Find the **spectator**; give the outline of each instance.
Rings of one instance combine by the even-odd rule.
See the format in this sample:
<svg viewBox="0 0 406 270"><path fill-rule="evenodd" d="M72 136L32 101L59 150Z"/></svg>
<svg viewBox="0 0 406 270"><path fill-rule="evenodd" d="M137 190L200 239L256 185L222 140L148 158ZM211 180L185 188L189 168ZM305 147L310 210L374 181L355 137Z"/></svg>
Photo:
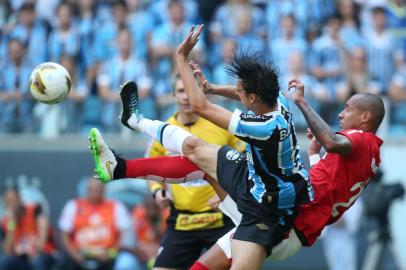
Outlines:
<svg viewBox="0 0 406 270"><path fill-rule="evenodd" d="M94 79L96 74L89 74L89 71L96 61L94 51L93 49L97 26L95 15L95 0L78 0L78 11L77 26L80 37L80 42L79 63L79 74L86 74L86 78L90 81Z"/></svg>
<svg viewBox="0 0 406 270"><path fill-rule="evenodd" d="M213 55L208 60L210 66L215 66L221 63L222 52L222 43L223 39L233 38L237 39L242 36L244 44L255 42L254 43L264 46L261 38L265 38L266 34L266 29L264 13L262 10L256 7L248 1L244 0L229 0L218 7L214 15L213 20L210 25L210 39L212 44L210 55ZM238 39L239 46L243 47L243 46ZM265 50L262 47L261 50Z"/></svg>
<svg viewBox="0 0 406 270"><path fill-rule="evenodd" d="M183 40L189 31L191 25L185 21L184 12L184 7L181 1L172 0L168 5L170 20L156 29L152 34L151 49L153 65L152 71L154 75L154 93L156 97L160 115L159 119L166 119L176 111L176 105L172 95L171 79L174 72L174 66L173 57L175 49ZM197 47L192 54L193 59L200 59L201 48Z"/></svg>
<svg viewBox="0 0 406 270"><path fill-rule="evenodd" d="M344 74L343 69L345 62L345 49L339 35L340 27L341 23L338 17L331 17L328 21L323 35L314 41L312 51L312 55L310 67L312 75L319 81L326 90L326 96L323 96L321 100L319 100L320 104L320 113L325 120L332 125L337 124L337 115L339 110L338 105L336 102L337 98L337 89L338 83L344 79Z"/></svg>
<svg viewBox="0 0 406 270"><path fill-rule="evenodd" d="M40 205L24 205L16 188L12 187L8 187L4 193L5 211L5 215L0 222L0 235L4 235L4 239L2 249L4 253L4 257L0 261L0 269L11 270L44 270L51 269L53 262L51 254L54 250L54 246L50 238L49 222Z"/></svg>
<svg viewBox="0 0 406 270"><path fill-rule="evenodd" d="M43 62L47 59L47 30L44 24L40 21L36 19L35 6L33 3L27 2L22 5L19 11L18 21L17 25L13 28L9 34L10 39L20 39L23 43L27 44L27 56L34 66Z"/></svg>
<svg viewBox="0 0 406 270"><path fill-rule="evenodd" d="M116 43L118 48L118 53L109 61L102 66L101 72L98 78L99 95L105 102L102 114L101 113L103 124L107 131L114 132L119 131L122 126L117 119L121 109L120 97L118 92L121 84L126 81L131 80L137 81L139 89L138 90L140 101L140 107L144 110L147 117L156 117L155 112L155 104L151 94L151 80L148 75L147 64L144 62L136 58L134 54L132 54L132 43L131 34L128 29L121 29L119 32Z"/></svg>
<svg viewBox="0 0 406 270"><path fill-rule="evenodd" d="M49 39L49 59L54 62L60 62L62 56L74 58L78 56L80 44L80 37L76 27L73 26L72 8L69 3L62 2L57 8L56 12L57 14L56 24L55 27L51 33Z"/></svg>
<svg viewBox="0 0 406 270"><path fill-rule="evenodd" d="M237 22L238 16L235 15L243 10L247 12L249 18L250 23L246 32L255 35L262 37L265 37L266 33L264 12L246 0L227 0L225 3L218 7L214 15L214 18L210 26L211 38L214 41L218 41L224 38L228 38L237 35L238 24Z"/></svg>
<svg viewBox="0 0 406 270"><path fill-rule="evenodd" d="M366 92L378 95L382 93L383 88L382 85L369 74L367 66L367 59L365 51L363 48L354 49L350 56L349 68L348 66L347 71L347 79L345 83L339 87L337 94L338 101L344 102L351 96L358 93L362 93Z"/></svg>
<svg viewBox="0 0 406 270"><path fill-rule="evenodd" d="M2 113L0 116L0 129L6 132L10 132L33 131L33 126L31 113L32 109L32 100L29 91L29 77L33 67L26 57L26 46L20 39L12 39L8 41L8 46L9 58L8 58L5 66L0 70L0 102L1 106L0 111Z"/></svg>
<svg viewBox="0 0 406 270"><path fill-rule="evenodd" d="M384 8L380 7L376 7L371 10L372 23L372 27L370 31L366 33L366 47L368 58L368 67L369 73L383 86L383 93L385 93L388 89L390 81L394 74L397 66L402 62L403 54L392 34L387 30L386 16L386 12Z"/></svg>
<svg viewBox="0 0 406 270"><path fill-rule="evenodd" d="M150 10L155 21L154 24L158 26L169 23L171 15L170 14L170 10L168 10L168 6L173 2L178 2L176 1L180 1L185 10L185 21L189 23L197 23L199 19L198 7L196 1L192 0L155 0L151 2Z"/></svg>
<svg viewBox="0 0 406 270"><path fill-rule="evenodd" d="M346 50L350 51L357 47L361 47L364 43L359 30L360 29L359 10L359 5L355 3L351 0L341 0L337 2L338 4L338 16L341 20L340 39L343 43L346 49Z"/></svg>
<svg viewBox="0 0 406 270"><path fill-rule="evenodd" d="M406 66L403 66L393 77L391 81L388 94L392 103L391 111L391 126L392 124L391 130L394 135L406 135Z"/></svg>
<svg viewBox="0 0 406 270"><path fill-rule="evenodd" d="M324 0L306 0L306 14L307 20L308 22L307 27L315 27L319 28L326 20L328 18L334 14L336 9L335 5L336 1Z"/></svg>
<svg viewBox="0 0 406 270"><path fill-rule="evenodd" d="M282 87L287 86L289 81L293 78L297 78L307 86L306 99L311 103L313 108L318 109L319 107L317 100L322 100L326 94L324 89L317 83L314 77L307 73L305 67L304 54L297 51L290 54L288 58L287 73L281 77L281 81L280 84ZM289 107L293 117L296 129L304 131L308 126L305 119L303 115L294 103L293 103L291 99L287 99L290 105Z"/></svg>
<svg viewBox="0 0 406 270"><path fill-rule="evenodd" d="M108 20L98 24L99 29L96 32L95 40L94 44L95 56L96 60L102 63L102 62L107 61L113 57L117 52L116 40L118 35L119 29L128 27L127 22L127 7L126 2L122 0L118 0L113 2L112 10L113 12L113 20Z"/></svg>
<svg viewBox="0 0 406 270"><path fill-rule="evenodd" d="M295 35L297 37L303 37L305 33L305 29L307 28L307 18L306 7L307 9L306 1L298 0L272 0L267 3L266 9L266 18L268 30L268 38L271 42L276 38L280 37L281 33L280 29L282 29L281 25L280 25L282 17L291 14L296 19L298 27L296 30ZM330 2L329 0L324 2Z"/></svg>
<svg viewBox="0 0 406 270"><path fill-rule="evenodd" d="M306 41L299 37L295 37L294 35L296 31L296 21L293 15L286 15L282 17L281 28L282 26L282 32L281 36L269 44L270 49L272 58L274 62L278 68L281 76L285 76L288 70L286 63L287 59L289 59L289 55L295 52L297 52L304 55L306 51ZM282 85L287 85L286 83Z"/></svg>
<svg viewBox="0 0 406 270"><path fill-rule="evenodd" d="M126 0L127 4L129 13L128 18L128 22L133 38L133 49L137 58L141 59L144 61L148 61L148 44L150 41L151 35L154 25L153 18L151 12L142 9L141 6L140 0Z"/></svg>
<svg viewBox="0 0 406 270"><path fill-rule="evenodd" d="M406 31L404 31L406 24L406 2L403 0L391 0L387 1L387 5L388 25L389 29L393 35L399 43L404 54L406 54Z"/></svg>
<svg viewBox="0 0 406 270"><path fill-rule="evenodd" d="M134 252L140 260L142 262L147 265L152 265L158 250L159 245L166 228L166 220L169 214L168 209L160 210L152 197L153 196L147 196L143 204L134 207L132 213L134 224L135 233L138 241L137 246Z"/></svg>
<svg viewBox="0 0 406 270"><path fill-rule="evenodd" d="M134 264L135 260L129 252L124 250L134 249L134 236L132 232L132 224L130 215L126 208L119 202L105 199L104 194L104 186L99 182L92 178L88 182L86 198L79 198L70 200L65 206L62 212L59 223L62 245L67 254L61 258L61 269L96 269L100 270L111 269L119 270L124 269L136 269Z"/></svg>
<svg viewBox="0 0 406 270"><path fill-rule="evenodd" d="M252 27L253 23L251 14L249 10L241 9L236 15L236 34L232 36L236 42L237 42L241 48L247 48L249 47L256 51L258 51L261 55L265 55L265 51L266 45L264 39L252 32Z"/></svg>

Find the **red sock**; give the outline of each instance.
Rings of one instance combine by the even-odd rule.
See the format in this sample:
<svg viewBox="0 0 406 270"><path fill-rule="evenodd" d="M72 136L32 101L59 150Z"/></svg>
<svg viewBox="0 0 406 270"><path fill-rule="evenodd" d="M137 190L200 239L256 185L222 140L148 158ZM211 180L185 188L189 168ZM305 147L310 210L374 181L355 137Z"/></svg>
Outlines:
<svg viewBox="0 0 406 270"><path fill-rule="evenodd" d="M191 270L209 270L209 268L200 262L198 261L197 261L188 269Z"/></svg>
<svg viewBox="0 0 406 270"><path fill-rule="evenodd" d="M167 156L163 157L143 158L138 159L126 160L126 165L125 178L142 178L161 182L172 183L182 183L188 181L200 179L204 178L204 172L199 169L196 165L184 157L178 156Z"/></svg>

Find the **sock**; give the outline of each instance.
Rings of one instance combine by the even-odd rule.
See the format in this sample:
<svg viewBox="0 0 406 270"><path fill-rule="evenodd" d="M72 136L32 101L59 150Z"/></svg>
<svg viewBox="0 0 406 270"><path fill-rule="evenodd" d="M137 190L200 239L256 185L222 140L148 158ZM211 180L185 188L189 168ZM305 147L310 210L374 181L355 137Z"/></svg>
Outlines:
<svg viewBox="0 0 406 270"><path fill-rule="evenodd" d="M232 219L233 223L237 226L239 225L241 221L242 215L238 210L237 206L234 200L228 195L227 195L223 201L220 204L218 208L225 214Z"/></svg>
<svg viewBox="0 0 406 270"><path fill-rule="evenodd" d="M125 161L126 165L125 166L126 169L124 178L138 178L165 183L182 183L194 180L204 179L205 173L201 170L193 163L186 158L179 156L166 156L164 157L142 158L138 159L128 160Z"/></svg>
<svg viewBox="0 0 406 270"><path fill-rule="evenodd" d="M165 123L161 121L156 120L152 120L134 115L129 118L128 123L132 128L137 129L153 138L157 140L169 151L183 155L182 148L183 143L186 138L193 135L179 127Z"/></svg>
<svg viewBox="0 0 406 270"><path fill-rule="evenodd" d="M198 261L197 261L188 269L191 270L209 270L209 268L200 262Z"/></svg>

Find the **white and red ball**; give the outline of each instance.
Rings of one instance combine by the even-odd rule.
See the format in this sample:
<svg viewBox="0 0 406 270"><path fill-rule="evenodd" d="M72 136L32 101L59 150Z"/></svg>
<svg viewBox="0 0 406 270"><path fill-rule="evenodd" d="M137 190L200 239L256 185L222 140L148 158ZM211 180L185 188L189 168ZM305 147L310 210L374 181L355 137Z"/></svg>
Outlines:
<svg viewBox="0 0 406 270"><path fill-rule="evenodd" d="M67 70L61 65L57 63L51 62L45 62L35 67L30 76L30 91L33 97L37 100L44 103L49 104L55 104L60 102L65 99L68 95L70 91L71 85L71 79L69 74Z"/></svg>

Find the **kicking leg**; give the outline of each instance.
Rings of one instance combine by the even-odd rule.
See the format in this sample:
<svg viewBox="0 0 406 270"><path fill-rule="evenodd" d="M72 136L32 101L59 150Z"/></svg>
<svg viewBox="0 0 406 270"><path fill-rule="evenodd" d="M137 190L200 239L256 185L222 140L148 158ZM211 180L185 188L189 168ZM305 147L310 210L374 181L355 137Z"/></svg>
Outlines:
<svg viewBox="0 0 406 270"><path fill-rule="evenodd" d="M130 160L126 160L118 156L108 147L99 131L95 128L91 128L89 139L90 147L95 163L95 171L98 178L105 183L115 179L130 178L141 178L149 180L167 183L182 183L188 181L200 179L204 178L205 173L194 164L186 158L179 156L147 158L143 158Z"/></svg>

